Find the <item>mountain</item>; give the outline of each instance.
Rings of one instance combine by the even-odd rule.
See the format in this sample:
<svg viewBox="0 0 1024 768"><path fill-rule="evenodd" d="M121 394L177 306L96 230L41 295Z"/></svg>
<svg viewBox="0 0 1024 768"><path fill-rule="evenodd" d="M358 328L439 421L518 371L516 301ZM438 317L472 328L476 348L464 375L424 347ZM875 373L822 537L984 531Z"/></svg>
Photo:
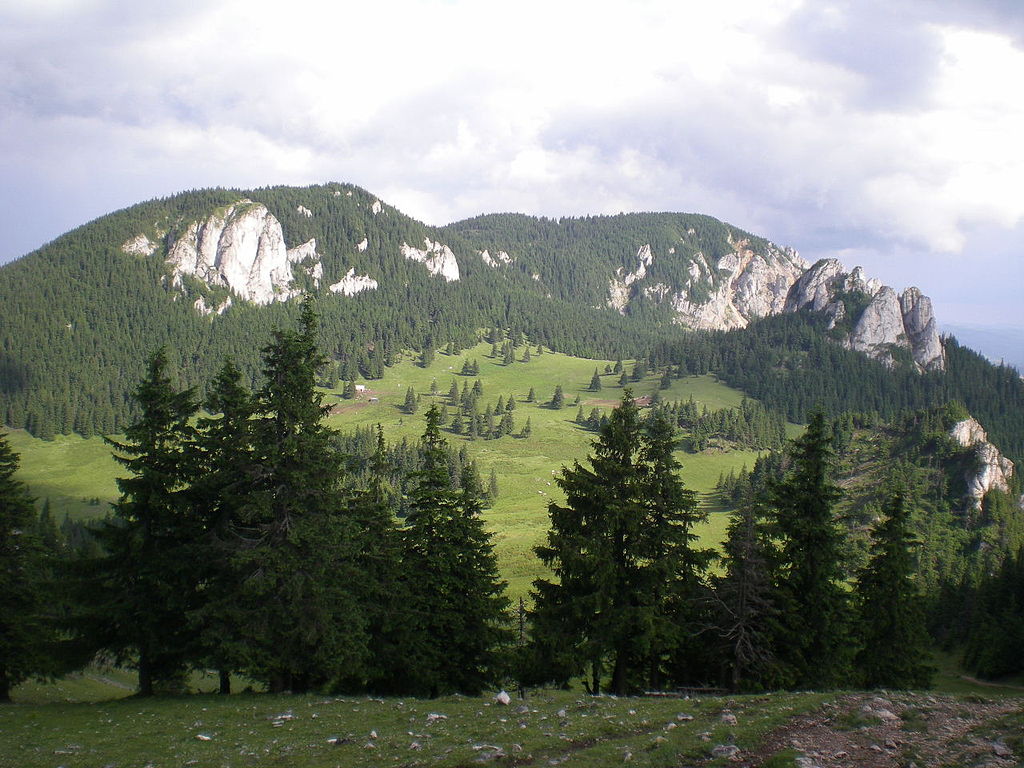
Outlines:
<svg viewBox="0 0 1024 768"><path fill-rule="evenodd" d="M929 300L913 287L900 293L828 259L810 265L796 253L706 215L666 213L551 219L509 214L486 215L437 228L416 221L364 190L343 183L309 187L194 191L130 207L88 223L0 270L0 404L6 424L40 434L114 432L132 415L130 393L151 350L166 344L185 381L202 387L228 355L254 380L270 329L294 322L298 294L318 293L325 351L333 359L329 379L378 378L403 350L470 346L482 328L499 327L561 351L583 356L648 358L654 364L710 369L797 419L813 405L890 412L962 398L1012 456L1024 455L1024 417L1005 414L1007 403L1024 402L1018 386L1002 384L981 360L941 342Z"/></svg>
<svg viewBox="0 0 1024 768"><path fill-rule="evenodd" d="M998 326L978 326L943 323L941 329L943 333L951 335L981 353L996 364L1003 363L1016 368L1019 372L1024 370L1024 329Z"/></svg>

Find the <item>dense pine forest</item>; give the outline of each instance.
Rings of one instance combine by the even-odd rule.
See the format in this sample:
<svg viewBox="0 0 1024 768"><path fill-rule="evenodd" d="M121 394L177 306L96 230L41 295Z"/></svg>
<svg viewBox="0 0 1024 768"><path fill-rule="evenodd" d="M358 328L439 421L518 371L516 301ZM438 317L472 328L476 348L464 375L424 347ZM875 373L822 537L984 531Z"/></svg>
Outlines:
<svg viewBox="0 0 1024 768"><path fill-rule="evenodd" d="M679 476L676 431L683 421L739 433L772 421L747 403L732 418L669 402L640 406L629 390L597 426L590 455L556 478L566 498L549 504L550 531L536 552L552 575L536 579L529 604L510 605L481 516L489 495L471 459L448 447L439 406L431 405L419 444L386 445L380 433L339 434L322 424L326 407L316 383L327 358L319 348L319 320L309 299L293 329L276 330L262 347L260 376L251 388L232 360L223 361L204 398L180 383L163 347L151 355L133 394L139 416L110 447L124 470L113 515L83 528L73 542L60 535L47 509L40 515L14 473L18 460L5 441L0 445L5 641L0 658L0 696L28 676L62 674L102 655L136 669L142 695L179 690L189 669L219 669L224 693L237 673L274 691L318 690L428 696L578 680L592 693L625 693L696 686L746 690L854 687L921 688L930 682L929 650L937 644L962 651L971 670L992 675L1019 671L1024 526L1015 503L1021 489L988 493L981 510L955 520L953 510L962 509L957 471L970 456L947 438L949 426L967 413L958 405L911 413L888 425L875 412L830 418L816 410L804 435L721 486L736 506L721 552L701 544L693 529L707 514ZM853 472L858 451L869 444L876 453L873 473ZM874 490L870 495L851 491L853 473Z"/></svg>
<svg viewBox="0 0 1024 768"><path fill-rule="evenodd" d="M707 216L687 214L642 214L550 220L509 214L482 216L435 230L409 218L355 186L333 184L319 187L194 191L134 206L81 227L0 270L0 406L5 424L45 438L58 434L110 434L122 430L139 412L130 393L151 350L163 345L186 383L205 389L225 357L232 356L247 383L254 385L260 372L259 348L272 329L296 322L298 302L275 302L262 307L238 301L224 315L202 316L192 306L197 297L214 304L227 292L189 278L183 288L175 287L160 256L127 255L120 246L142 233L158 244L176 236L188 223L243 197L262 202L281 223L290 246L315 238L323 270L320 311L328 365L323 374L330 382L379 378L404 350L464 349L476 343L481 328L500 328L555 350L582 357L644 359L653 367L675 366L677 372L713 372L792 421L802 421L808 410L876 412L887 419L902 410L932 407L951 400L963 402L1010 457L1024 458L1024 386L1014 369L996 366L947 339L948 372L919 375L908 365L886 366L833 343L824 319L804 314L774 316L731 332L686 332L671 323L663 308L638 295L623 316L607 307L607 274L635 268L637 242L675 254L650 264L651 274L669 283L682 279L699 254L714 260L733 242L743 241L758 254L773 251L769 242ZM460 281L446 283L399 254L404 243L421 244L426 239L443 240L459 256ZM379 282L375 291L341 297L323 289L352 269ZM486 250L509 253L510 262L488 267L478 254Z"/></svg>
<svg viewBox="0 0 1024 768"><path fill-rule="evenodd" d="M1006 457L1024 459L1024 385L1018 372L944 338L945 370L921 372L903 349L888 364L842 346L842 327L808 310L767 317L731 331L695 331L676 326L665 307L641 292L620 312L608 306L608 276L636 269L637 242L678 257L646 265L666 285L685 280L699 255L716 260L735 241L766 255L776 246L707 216L644 214L550 220L507 214L483 216L438 229L418 223L354 186L330 185L306 189L206 190L145 203L99 219L0 270L0 403L6 425L47 440L63 434L103 435L120 467L119 500L106 518L58 521L15 477L19 457L0 439L0 700L26 678L59 676L101 657L135 669L142 694L181 690L189 670L217 670L225 693L237 675L269 691L323 691L424 696L480 692L489 687L579 683L595 695L693 687L736 690L928 687L932 649L950 650L979 676L1022 672L1024 539L1020 475L972 502L965 485L978 457L949 436L953 425L975 417ZM531 551L542 565L525 600L512 604L483 517L503 478L482 476L465 442L527 440L532 423L512 394L483 391L479 359L463 351L490 343L489 362L512 368L554 350L600 361L586 390L599 404L588 408L559 385L521 401L560 412L592 441L587 457L550 478L562 494L546 503L547 534ZM294 247L315 238L323 277L294 273L307 298L257 305L238 300L223 314L197 312L196 301L217 307L229 291L190 277L174 280L161 254L126 253L121 245L141 234L160 244L241 196L267 205ZM450 386L433 381L429 397L409 386L400 413L423 427L419 439L388 443L381 428L341 432L326 425L325 385L354 401L358 382L378 382L403 358L428 369L438 354L452 361ZM751 466L721 477L714 502L730 523L719 548L697 536L709 512L683 480L679 455L750 450ZM665 395L677 381L709 374L744 394L737 407L711 408ZM401 251L425 241L443 241L458 258L459 281L441 280ZM378 282L376 290L342 296L325 289L353 270ZM655 393L634 399L630 386L654 378ZM808 424L800 438L785 440L796 424Z"/></svg>

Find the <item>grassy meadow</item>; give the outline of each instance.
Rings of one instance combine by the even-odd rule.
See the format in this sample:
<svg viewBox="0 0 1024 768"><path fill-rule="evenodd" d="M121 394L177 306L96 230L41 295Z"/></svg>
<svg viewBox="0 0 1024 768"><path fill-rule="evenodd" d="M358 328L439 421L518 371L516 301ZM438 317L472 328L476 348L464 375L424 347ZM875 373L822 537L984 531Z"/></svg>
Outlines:
<svg viewBox="0 0 1024 768"><path fill-rule="evenodd" d="M704 760L719 743L752 750L764 736L791 716L816 709L829 697L821 694L782 694L692 700L591 698L564 691L541 691L503 707L487 698L451 697L429 701L308 696L239 695L227 697L208 695L148 700L130 698L99 703L8 707L0 709L0 766L4 768L91 768L95 766L290 766L464 766L483 763L584 766L596 768L629 762L641 766L672 766Z"/></svg>
<svg viewBox="0 0 1024 768"><path fill-rule="evenodd" d="M417 440L425 427L424 415L432 402L444 403L453 379L460 390L479 378L483 388L481 407L512 395L516 401L514 434L492 441L445 433L452 446L466 447L486 483L492 469L497 475L500 494L486 514L487 525L492 532L502 574L508 580L512 599L525 595L541 568L531 549L542 539L548 525L547 503L563 499L554 481L561 467L584 460L596 435L575 424L578 397L586 415L595 407L611 410L624 393L615 374L602 375L602 391L587 391L595 368L600 372L615 361L581 359L546 351L523 363L521 347L510 366L490 356L491 344L482 343L453 357L438 351L430 368L420 367L410 353L387 371L383 380L363 382L368 388L353 400L341 399L341 389L325 390L326 402L334 406L327 423L343 431L382 424L387 441ZM49 499L57 522L66 514L79 519L104 515L118 495L114 479L122 470L100 437L59 436L51 441L38 440L16 429L10 433L11 444L21 457L20 477L39 500ZM756 451L710 451L699 454L679 453L684 484L702 494L702 504L722 473L754 466ZM737 406L744 395L707 375L676 380L660 394L666 400L693 400L712 409ZM711 506L708 522L699 531L707 543L716 544L723 538L727 515ZM657 393L660 379L654 375L629 385L637 397ZM421 398L416 414L406 415L401 409L410 386ZM558 411L546 406L559 384L563 390L566 405ZM479 363L479 376L470 377L458 375L466 359ZM531 426L530 437L517 437L529 417ZM531 387L536 391L537 403L525 402ZM625 361L626 371L632 371L632 361ZM430 395L436 381L437 396Z"/></svg>

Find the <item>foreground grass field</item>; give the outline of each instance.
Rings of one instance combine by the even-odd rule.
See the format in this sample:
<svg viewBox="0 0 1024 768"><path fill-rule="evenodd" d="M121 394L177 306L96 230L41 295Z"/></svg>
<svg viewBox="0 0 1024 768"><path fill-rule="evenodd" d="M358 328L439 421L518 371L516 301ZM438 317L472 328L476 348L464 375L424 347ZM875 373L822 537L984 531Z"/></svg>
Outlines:
<svg viewBox="0 0 1024 768"><path fill-rule="evenodd" d="M341 390L325 390L326 402L334 406L329 425L345 431L382 424L387 441L418 440L424 428L424 415L432 402L443 403L454 379L459 389L480 379L483 389L482 406L515 397L515 433L494 441L447 434L447 439L456 448L464 447L477 462L485 482L493 469L498 479L500 494L485 516L493 537L502 575L508 580L512 599L525 595L542 568L532 552L548 528L547 503L563 498L553 480L562 467L585 459L595 435L574 423L578 408L610 410L623 397L618 375L602 375L602 391L587 391L593 372L615 362L576 358L546 351L523 363L521 347L510 366L490 356L491 344L481 344L454 357L438 352L429 368L422 368L410 354L386 371L385 379L365 383L368 389L355 400L341 399ZM19 475L39 500L49 499L58 523L65 513L76 519L105 515L118 494L114 478L123 471L102 439L61 436L52 441L37 440L21 431L12 431L10 440L23 461ZM720 475L752 466L758 455L750 450L679 455L684 483L701 494L704 504ZM707 375L676 380L660 395L666 400L693 400L712 409L738 406L744 395ZM714 509L699 534L712 546L722 540L728 516ZM660 390L658 378L652 375L629 385L636 396L652 396ZM417 412L411 416L401 410L410 387L421 397ZM562 387L567 405L558 411L547 406L557 386ZM479 364L479 376L469 377L459 374L466 360ZM517 437L528 418L532 429L529 438ZM525 402L532 387L538 401Z"/></svg>
<svg viewBox="0 0 1024 768"><path fill-rule="evenodd" d="M690 698L630 698L590 697L567 691L540 690L504 705L491 697L424 700L245 694L230 696L202 695L156 699L129 698L93 704L16 705L0 708L0 768L220 766L226 768L256 766L315 768L334 766L382 766L561 765L594 768L623 765L668 767L704 765L791 766L821 764L852 766L927 765L1011 765L1024 754L1024 699L1001 692L955 696L927 693L787 693Z"/></svg>
<svg viewBox="0 0 1024 768"><path fill-rule="evenodd" d="M489 698L452 697L430 701L328 697L249 695L222 697L209 695L151 700L127 699L88 705L14 706L0 709L0 766L14 768L166 766L462 766L482 763L587 766L592 767L620 765L625 761L644 766L673 766L710 757L714 746L730 743L744 750L755 748L764 735L795 714L814 710L828 697L818 694L784 694L691 700L591 698L567 692L542 691L503 707Z"/></svg>

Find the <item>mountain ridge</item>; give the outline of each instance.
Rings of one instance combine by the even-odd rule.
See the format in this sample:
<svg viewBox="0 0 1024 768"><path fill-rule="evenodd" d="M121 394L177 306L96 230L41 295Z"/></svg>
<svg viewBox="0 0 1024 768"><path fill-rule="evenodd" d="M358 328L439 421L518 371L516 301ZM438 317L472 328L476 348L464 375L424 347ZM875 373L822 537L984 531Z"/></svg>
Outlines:
<svg viewBox="0 0 1024 768"><path fill-rule="evenodd" d="M807 345L809 332L878 360L901 381L905 368L931 373L947 365L927 299L913 288L900 295L831 260L807 266L796 252L703 214L643 213L552 219L514 214L486 214L437 228L421 223L357 186L334 183L303 188L269 187L253 190L203 189L138 204L87 223L0 270L0 405L6 423L39 434L113 432L131 412L129 392L141 373L141 360L159 345L170 347L184 381L202 386L225 356L234 357L251 380L256 376L259 349L270 329L293 322L296 302L281 300L310 290L319 293L324 339L335 379L375 378L404 350L472 346L482 328L500 327L561 351L584 357L657 357L661 365L693 354L741 379L735 353L723 361L718 327L741 332L767 320L787 316L786 344ZM835 386L822 379L838 373L806 368L806 350L783 353L787 369L764 368L763 374L807 378L786 411L811 407L817 400L840 407ZM935 398L933 384L909 381L883 385L905 391L871 396L884 410ZM236 280L223 257L248 253ZM820 318L796 334L805 312Z"/></svg>

